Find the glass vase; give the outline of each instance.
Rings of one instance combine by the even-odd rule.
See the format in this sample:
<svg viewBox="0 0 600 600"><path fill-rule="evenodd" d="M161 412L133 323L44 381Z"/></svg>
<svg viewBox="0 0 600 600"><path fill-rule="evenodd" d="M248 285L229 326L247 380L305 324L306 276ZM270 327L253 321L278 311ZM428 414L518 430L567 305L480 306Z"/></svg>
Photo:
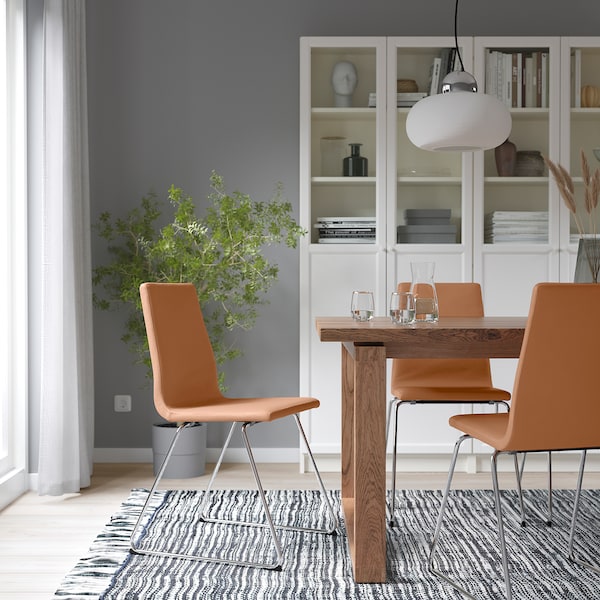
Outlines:
<svg viewBox="0 0 600 600"><path fill-rule="evenodd" d="M434 281L435 262L411 262L411 268L412 280L410 290L414 298L415 318L416 322L437 322L439 318L438 298Z"/></svg>
<svg viewBox="0 0 600 600"><path fill-rule="evenodd" d="M363 144L357 143L350 143L351 155L343 159L343 176L364 177L368 176L368 159L360 155L360 146Z"/></svg>

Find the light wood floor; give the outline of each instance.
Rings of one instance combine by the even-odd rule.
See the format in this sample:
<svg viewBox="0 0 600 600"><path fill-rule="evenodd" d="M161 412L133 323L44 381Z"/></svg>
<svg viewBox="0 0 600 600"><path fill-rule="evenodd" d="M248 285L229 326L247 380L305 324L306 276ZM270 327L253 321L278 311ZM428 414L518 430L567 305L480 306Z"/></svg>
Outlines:
<svg viewBox="0 0 600 600"><path fill-rule="evenodd" d="M31 491L0 512L0 600L46 600L51 597L64 576L85 553L103 526L135 487L149 487L153 480L151 464L97 464L91 486L80 493L57 497L39 496ZM293 464L269 464L259 466L265 487L273 489L310 489L316 487L313 474L298 474L298 466ZM249 466L225 464L218 480L219 488L254 488ZM401 488L440 489L445 485L446 474L399 473L398 484ZM456 473L454 487L473 488L487 488L491 485L489 473L471 475ZM200 478L164 481L167 488L203 489L208 482L208 474ZM546 487L545 475L541 473L526 474L525 487ZM575 475L555 473L554 487L575 487ZM323 473L324 483L330 489L339 489L339 474ZM589 473L586 477L586 487L600 487L600 473ZM506 474L503 484L512 485Z"/></svg>

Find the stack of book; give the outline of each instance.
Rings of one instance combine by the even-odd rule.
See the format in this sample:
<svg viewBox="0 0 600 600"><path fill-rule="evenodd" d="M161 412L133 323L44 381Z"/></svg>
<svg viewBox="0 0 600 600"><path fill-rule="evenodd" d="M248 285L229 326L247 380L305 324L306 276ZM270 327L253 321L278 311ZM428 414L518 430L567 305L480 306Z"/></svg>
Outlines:
<svg viewBox="0 0 600 600"><path fill-rule="evenodd" d="M509 107L516 108L548 108L549 80L548 71L549 67L548 50L531 50L508 52L497 50L488 50L486 56L486 75L485 90L487 94L497 97Z"/></svg>
<svg viewBox="0 0 600 600"><path fill-rule="evenodd" d="M318 243L375 243L376 235L376 222L374 218L362 217L319 217L314 227L318 232Z"/></svg>
<svg viewBox="0 0 600 600"><path fill-rule="evenodd" d="M396 94L397 98L397 107L412 107L415 103L424 98L428 95L427 92L400 92ZM370 108L375 108L377 105L376 93L374 92L369 93L368 106Z"/></svg>
<svg viewBox="0 0 600 600"><path fill-rule="evenodd" d="M404 211L405 225L397 226L397 243L432 243L436 244L445 243L456 243L457 231L457 225L450 223L451 213L451 209L407 209Z"/></svg>
<svg viewBox="0 0 600 600"><path fill-rule="evenodd" d="M484 243L548 243L548 212L544 211L495 211L485 215Z"/></svg>

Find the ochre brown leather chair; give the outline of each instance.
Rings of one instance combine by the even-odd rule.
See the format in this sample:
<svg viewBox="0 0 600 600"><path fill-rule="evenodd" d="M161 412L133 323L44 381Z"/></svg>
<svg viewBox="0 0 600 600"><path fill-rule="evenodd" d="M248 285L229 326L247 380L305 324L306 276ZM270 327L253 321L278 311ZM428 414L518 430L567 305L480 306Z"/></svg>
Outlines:
<svg viewBox="0 0 600 600"><path fill-rule="evenodd" d="M197 297L194 284L143 283L140 290L153 373L154 403L159 414L167 421L180 424L147 498L131 537L131 551L140 554L157 555L276 569L281 569L283 554L276 527L314 532L333 533L337 527L337 520L315 462L299 418L299 413L319 407L319 400L309 397L266 397L226 398L219 389L216 363ZM204 496L202 511L205 521L225 522L205 515L211 488L237 424L241 424L241 430L267 522L266 527L272 535L276 556L272 562L243 560L220 556L203 556L158 552L143 547L139 542L137 533L145 512L165 470L182 429L198 422L231 422L232 426ZM318 480L323 502L330 516L331 527L327 530L293 527L273 523L251 448L247 428L258 423L268 423L287 416L293 416L307 449ZM253 525L239 521L237 525Z"/></svg>
<svg viewBox="0 0 600 600"><path fill-rule="evenodd" d="M437 403L450 404L503 404L508 408L511 395L508 391L493 387L489 359L392 359L391 390L394 397L389 407L388 428L393 424L392 491L390 511L390 526L395 525L396 461L397 457L398 417L399 407L405 404L433 404ZM478 283L436 283L440 317L483 317L484 313L481 289ZM398 286L398 291L408 291L411 283L401 282Z"/></svg>
<svg viewBox="0 0 600 600"><path fill-rule="evenodd" d="M464 414L451 417L449 423L464 434L456 443L447 484L438 518L429 560L429 569L464 594L470 594L449 577L436 569L435 565L441 529L460 445L467 439L476 439L492 447L491 468L507 600L512 597L510 576L503 525L501 500L497 472L498 455L548 451L583 450L569 538L568 550L571 560L600 572L598 568L577 557L573 549L580 494L587 449L600 449L600 403L598 399L598 341L600 337L600 284L542 283L534 287L524 339L515 378L510 412L499 414ZM455 549L451 555L455 557L463 554ZM444 569L453 561L444 560Z"/></svg>

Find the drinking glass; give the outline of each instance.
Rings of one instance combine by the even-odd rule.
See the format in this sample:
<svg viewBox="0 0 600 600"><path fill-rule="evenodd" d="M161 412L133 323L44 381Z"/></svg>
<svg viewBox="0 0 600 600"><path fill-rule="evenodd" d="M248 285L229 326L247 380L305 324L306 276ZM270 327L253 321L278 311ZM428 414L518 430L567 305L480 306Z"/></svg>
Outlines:
<svg viewBox="0 0 600 600"><path fill-rule="evenodd" d="M414 300L413 295L409 292L393 292L390 299L389 314L393 323L398 324L408 324L414 322L415 318Z"/></svg>
<svg viewBox="0 0 600 600"><path fill-rule="evenodd" d="M352 316L355 320L363 322L371 320L374 314L374 300L373 293L369 291L352 291L351 312Z"/></svg>

